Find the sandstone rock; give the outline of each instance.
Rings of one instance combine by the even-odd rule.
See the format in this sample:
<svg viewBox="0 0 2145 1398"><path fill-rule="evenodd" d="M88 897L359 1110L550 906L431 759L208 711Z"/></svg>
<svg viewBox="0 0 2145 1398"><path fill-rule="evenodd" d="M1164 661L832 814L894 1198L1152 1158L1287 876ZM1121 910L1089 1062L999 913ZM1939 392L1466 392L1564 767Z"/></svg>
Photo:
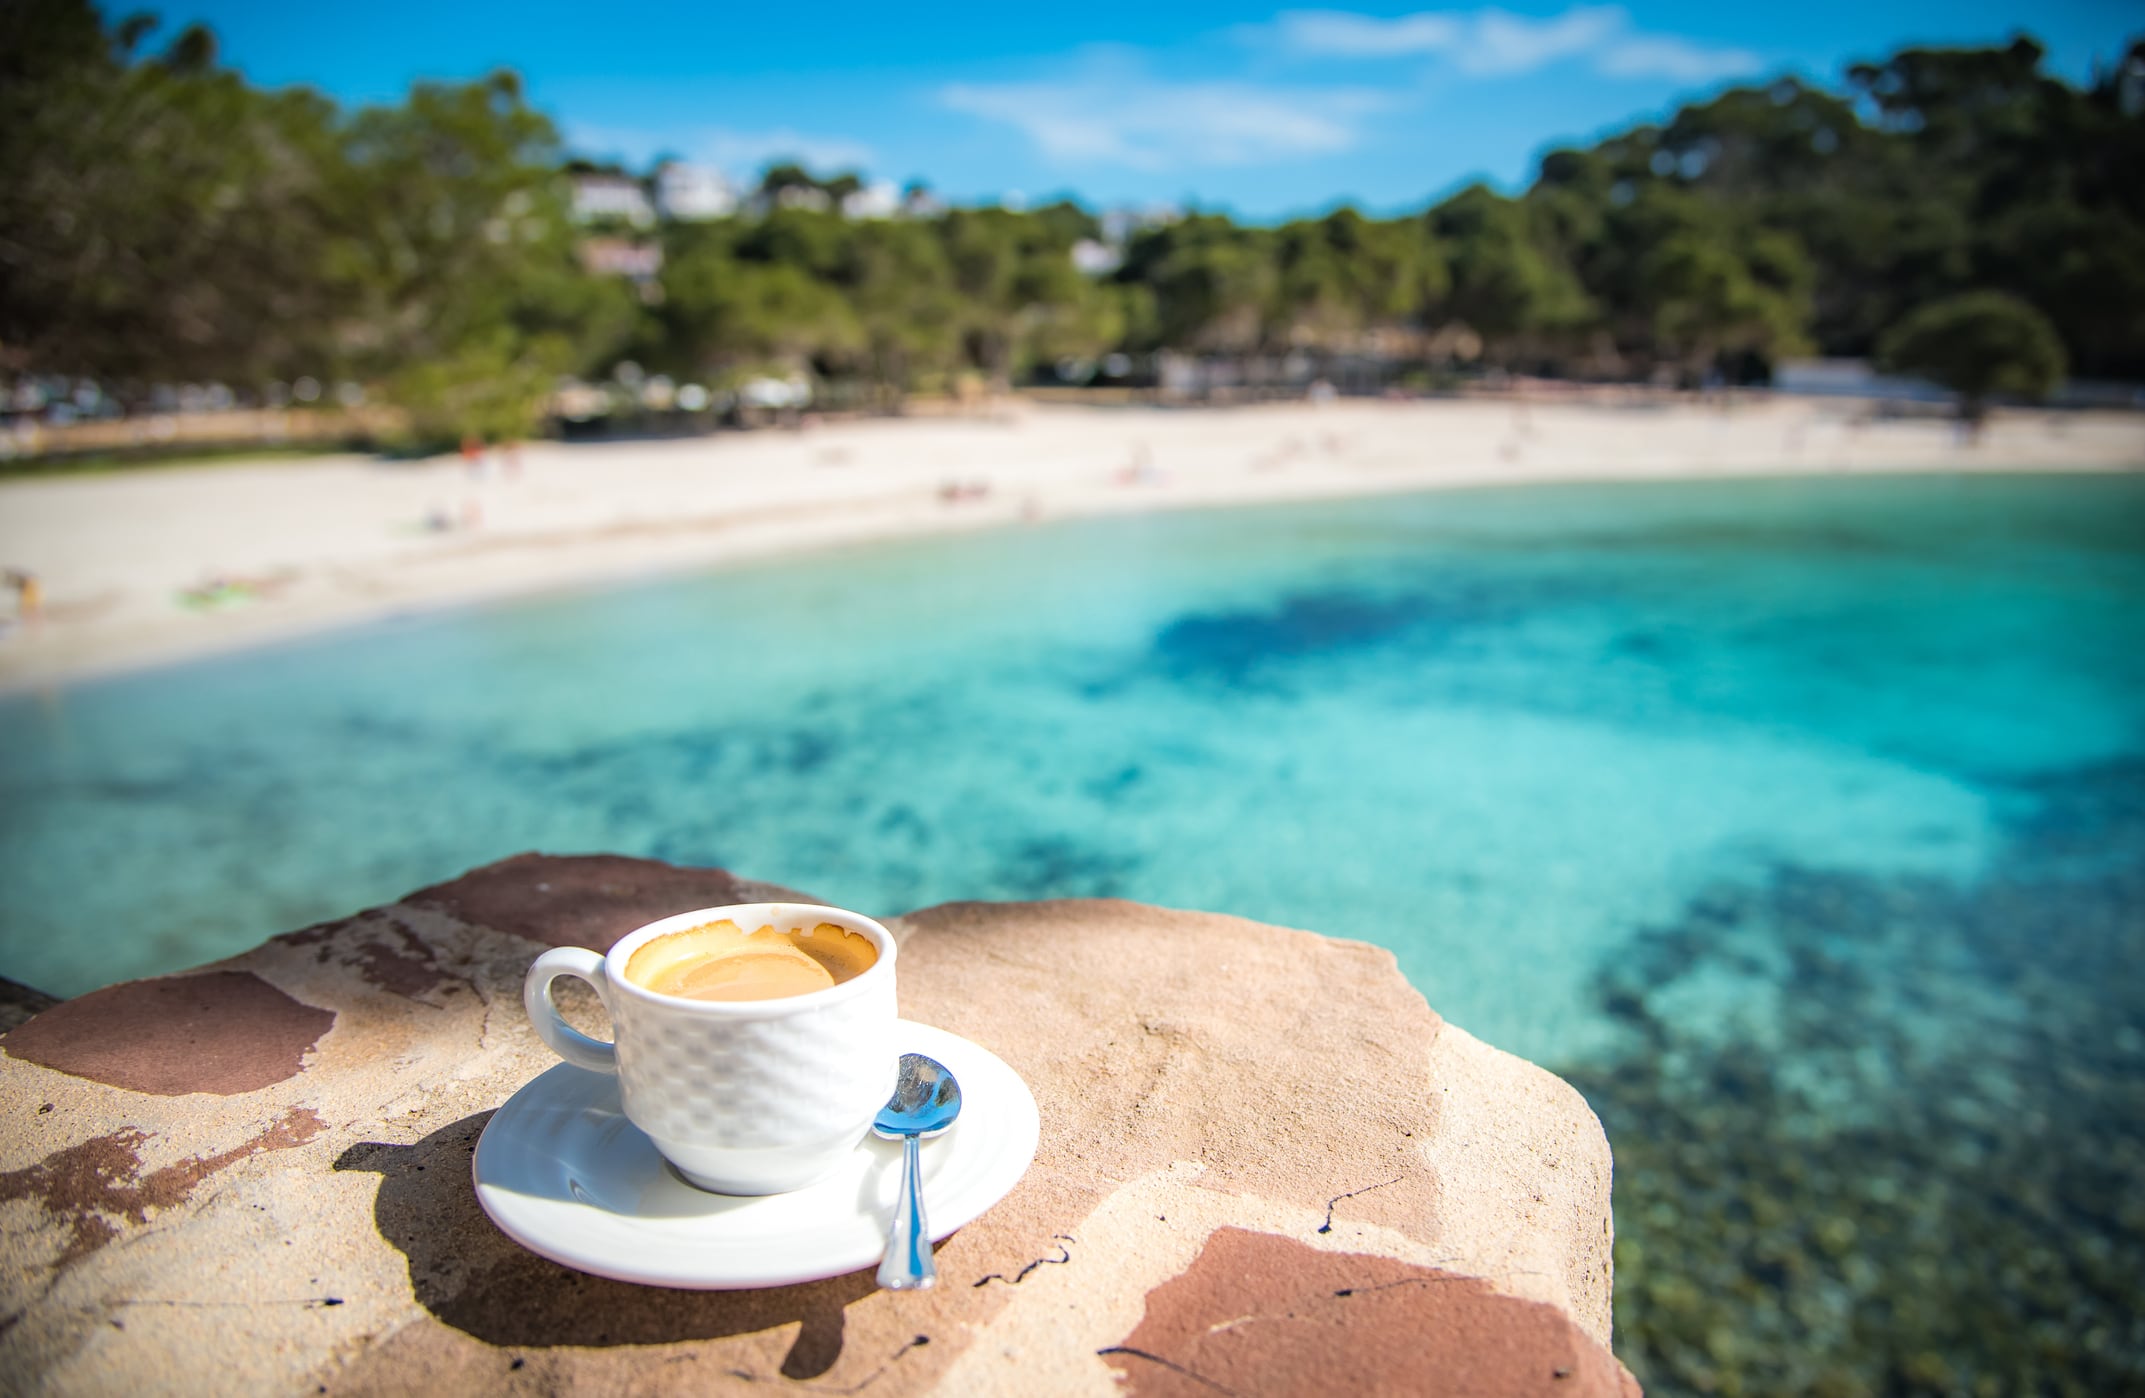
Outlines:
<svg viewBox="0 0 2145 1398"><path fill-rule="evenodd" d="M1332 1392L1617 1394L1636 1390L1609 1353L1609 1153L1595 1118L1560 1081L1441 1022L1378 948L1233 919L1105 901L948 905L889 921L902 945L902 1012L981 1042L1023 1074L1040 1104L1044 1134L1035 1164L1010 1197L940 1246L937 1291L882 1294L868 1273L742 1294L652 1290L581 1275L525 1253L490 1226L470 1189L469 1156L492 1109L553 1062L522 1018L520 977L543 943L603 946L646 920L690 907L795 895L724 874L621 859L520 856L355 917L284 936L211 969L106 989L43 1011L0 1039L0 1373L48 1391L746 1391L789 1380L871 1394ZM585 995L567 1011L600 1033L601 1007Z"/></svg>

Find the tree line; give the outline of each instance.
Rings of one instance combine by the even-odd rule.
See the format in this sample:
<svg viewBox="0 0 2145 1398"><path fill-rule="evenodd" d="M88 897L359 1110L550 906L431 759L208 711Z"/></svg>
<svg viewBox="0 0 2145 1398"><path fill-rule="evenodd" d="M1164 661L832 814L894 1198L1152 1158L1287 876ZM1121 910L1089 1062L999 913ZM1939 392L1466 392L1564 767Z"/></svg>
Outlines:
<svg viewBox="0 0 2145 1398"><path fill-rule="evenodd" d="M466 84L418 84L401 103L345 109L306 89L257 90L217 63L213 36L196 26L148 53L149 20L109 21L82 0L21 0L0 15L0 373L90 376L122 398L168 382L351 381L402 409L414 437L522 435L561 375L603 375L620 360L710 384L772 369L807 372L893 398L971 374L1004 384L1118 353L1355 355L1426 370L1476 366L1572 377L1760 381L1787 355L1852 355L1934 374L1969 395L2043 393L2060 376L2145 379L2145 41L2082 87L2048 73L2033 40L1980 50L1908 49L1849 69L1837 89L1789 78L1733 89L1586 147L1550 151L1521 195L1474 184L1414 214L1376 219L1349 207L1268 226L1199 210L1135 230L1105 264L1075 265L1074 247L1103 237L1096 213L1069 200L1027 210L962 206L893 219L844 219L836 201L769 199L755 212L659 227L662 270L645 285L584 268L559 135L507 72ZM769 194L816 180L785 165L766 172ZM837 194L857 184L844 173L816 183Z"/></svg>

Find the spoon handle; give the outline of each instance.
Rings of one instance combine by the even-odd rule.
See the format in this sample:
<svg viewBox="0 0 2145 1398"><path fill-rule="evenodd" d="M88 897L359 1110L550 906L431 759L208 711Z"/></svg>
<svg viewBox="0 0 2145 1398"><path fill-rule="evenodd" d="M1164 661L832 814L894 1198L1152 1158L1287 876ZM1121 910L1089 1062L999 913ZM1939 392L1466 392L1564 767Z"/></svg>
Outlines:
<svg viewBox="0 0 2145 1398"><path fill-rule="evenodd" d="M887 1251L877 1274L878 1285L887 1290L927 1289L936 1283L936 1268L922 1197L920 1173L920 1136L912 1133L904 1136L904 1164L901 1192L889 1234Z"/></svg>

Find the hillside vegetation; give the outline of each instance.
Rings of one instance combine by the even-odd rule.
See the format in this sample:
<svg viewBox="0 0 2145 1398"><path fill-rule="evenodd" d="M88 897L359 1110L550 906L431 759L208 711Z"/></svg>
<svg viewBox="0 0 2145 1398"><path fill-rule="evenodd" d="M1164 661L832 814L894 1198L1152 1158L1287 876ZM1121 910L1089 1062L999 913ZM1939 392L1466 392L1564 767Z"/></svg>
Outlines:
<svg viewBox="0 0 2145 1398"><path fill-rule="evenodd" d="M1372 218L1352 208L1267 226L1200 211L1132 231L1113 270L1083 274L1071 249L1103 231L1094 211L1066 201L1024 211L978 206L872 220L768 199L763 211L633 233L573 223L560 136L509 72L461 85L419 84L400 104L346 109L306 89L260 90L218 65L213 37L197 26L151 54L146 21L110 22L77 0L27 0L0 13L0 374L86 376L122 402L160 383L221 381L245 396L272 382L356 383L436 436L521 434L561 375L602 375L624 357L650 371L715 384L774 368L888 399L970 374L1001 383L1143 353L1354 355L1426 371L1485 366L1576 377L1762 380L1782 355L1912 353L1962 314L2028 346L2032 363L1969 366L1979 391L2045 387L2051 374L2145 379L2145 41L2083 89L2048 74L2031 39L1987 50L1909 50L1851 68L1837 90L1786 79L1731 90L1583 149L1555 149L1516 198L1477 184L1405 217ZM583 240L607 232L660 243L661 271L641 283L584 269ZM769 182L852 188L856 178L780 168Z"/></svg>

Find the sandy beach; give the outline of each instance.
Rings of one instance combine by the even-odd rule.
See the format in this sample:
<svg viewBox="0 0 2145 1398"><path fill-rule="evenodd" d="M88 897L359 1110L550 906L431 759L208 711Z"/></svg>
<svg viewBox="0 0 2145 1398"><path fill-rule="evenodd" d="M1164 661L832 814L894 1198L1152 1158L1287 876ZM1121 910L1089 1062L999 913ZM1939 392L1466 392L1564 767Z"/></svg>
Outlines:
<svg viewBox="0 0 2145 1398"><path fill-rule="evenodd" d="M0 690L29 688L171 661L413 610L828 548L867 540L1131 511L1528 482L1844 473L2145 470L2145 415L2002 414L1975 443L1936 419L1871 420L1865 404L1761 397L1737 404L1612 405L1499 401L1345 402L1213 409L1093 408L1006 403L988 416L859 421L680 440L526 445L512 463L493 453L476 469L453 457L404 464L354 456L159 469L0 482L0 566L35 572L45 592L41 616L0 634Z"/></svg>

